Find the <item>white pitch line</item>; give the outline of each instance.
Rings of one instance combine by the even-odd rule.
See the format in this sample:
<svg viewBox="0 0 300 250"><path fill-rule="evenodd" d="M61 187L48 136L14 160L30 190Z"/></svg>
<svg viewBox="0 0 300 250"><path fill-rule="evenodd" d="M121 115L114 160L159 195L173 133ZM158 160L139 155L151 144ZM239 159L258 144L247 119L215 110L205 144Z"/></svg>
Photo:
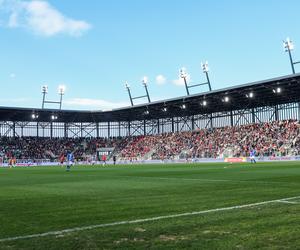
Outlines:
<svg viewBox="0 0 300 250"><path fill-rule="evenodd" d="M0 242L14 241L15 240L26 239L56 235L60 235L65 233L69 233L100 228L102 228L120 225L124 225L142 223L151 221L155 221L165 219L182 217L189 216L204 214L216 212L232 210L258 206L267 204L274 203L291 200L300 198L300 196L296 196L292 197L285 198L266 201L254 203L233 206L213 209L198 211L182 213L178 214L166 215L155 217L125 221L114 222L110 223L100 224L87 226L77 227L61 230L35 234L19 236L4 238L0 239Z"/></svg>
<svg viewBox="0 0 300 250"><path fill-rule="evenodd" d="M281 200L278 201L278 202L292 204L300 204L299 202L295 201Z"/></svg>

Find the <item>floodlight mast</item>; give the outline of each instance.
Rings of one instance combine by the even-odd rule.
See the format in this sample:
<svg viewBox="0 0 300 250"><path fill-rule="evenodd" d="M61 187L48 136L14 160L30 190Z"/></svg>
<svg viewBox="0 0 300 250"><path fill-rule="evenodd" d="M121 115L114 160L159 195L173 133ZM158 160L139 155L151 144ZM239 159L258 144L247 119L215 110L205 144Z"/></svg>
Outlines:
<svg viewBox="0 0 300 250"><path fill-rule="evenodd" d="M187 74L185 68L181 68L180 71L180 76L184 81L185 86L187 95L190 95L189 88L187 84L187 80L186 77L187 79Z"/></svg>
<svg viewBox="0 0 300 250"><path fill-rule="evenodd" d="M45 103L58 104L59 104L59 109L60 111L62 107L62 103L63 95L65 94L65 90L67 88L63 85L60 85L58 88L58 93L60 96L60 100L58 101L50 101L46 100L46 95L48 92L48 87L49 86L45 85L43 86L42 87L42 92L43 96L42 105L42 109L44 109Z"/></svg>
<svg viewBox="0 0 300 250"><path fill-rule="evenodd" d="M288 52L291 66L292 70L292 73L295 74L295 69L294 65L300 63L300 61L296 62L293 61L292 54L291 52L294 48L293 42L289 39L291 38L287 38L287 39L283 41L283 44L285 52Z"/></svg>
<svg viewBox="0 0 300 250"><path fill-rule="evenodd" d="M180 71L180 77L183 78L187 94L188 95L190 95L189 88L191 88L204 85L208 85L210 91L212 90L210 81L208 72L209 72L208 62L206 61L205 63L201 63L201 67L203 71L204 74L205 72L207 82L202 83L198 84L188 85L187 82L186 77L187 79L187 74L185 68L182 68Z"/></svg>
<svg viewBox="0 0 300 250"><path fill-rule="evenodd" d="M212 90L210 81L208 73L209 71L208 62L206 61L205 63L201 63L201 68L202 66L203 73L205 73L207 81L208 87L209 87L209 91L210 91Z"/></svg>
<svg viewBox="0 0 300 250"><path fill-rule="evenodd" d="M60 96L59 108L61 111L62 106L62 102L63 96L65 92L65 86L64 85L60 85L58 88L58 93Z"/></svg>
<svg viewBox="0 0 300 250"><path fill-rule="evenodd" d="M147 83L148 85L148 81L147 77L144 77L142 83L145 89L147 98L149 103L151 102L149 93Z"/></svg>
<svg viewBox="0 0 300 250"><path fill-rule="evenodd" d="M47 85L43 85L42 88L43 99L42 100L42 109L44 109L45 98L47 93L48 93L48 86Z"/></svg>
<svg viewBox="0 0 300 250"><path fill-rule="evenodd" d="M131 106L134 106L133 100L138 99L145 98L147 97L149 103L151 103L150 97L148 89L148 82L147 77L145 77L142 79L142 83L145 89L146 93L146 95L139 96L135 97L132 97L130 87L128 83L126 81L125 86L125 87L127 90L131 104Z"/></svg>
<svg viewBox="0 0 300 250"><path fill-rule="evenodd" d="M131 93L130 86L126 81L125 83L125 87L128 93L131 104L131 106L135 105L133 103L133 101Z"/></svg>

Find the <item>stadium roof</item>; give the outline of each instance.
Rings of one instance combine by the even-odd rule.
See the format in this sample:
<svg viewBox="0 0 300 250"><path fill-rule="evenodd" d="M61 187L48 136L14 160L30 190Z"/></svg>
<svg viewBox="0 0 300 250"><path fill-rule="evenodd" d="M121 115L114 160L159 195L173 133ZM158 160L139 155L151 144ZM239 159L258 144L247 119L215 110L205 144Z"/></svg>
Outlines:
<svg viewBox="0 0 300 250"><path fill-rule="evenodd" d="M34 121L46 122L50 122L53 115L58 117L54 122L96 122L145 120L173 117L194 115L245 109L268 106L274 106L280 104L296 102L300 102L300 74L289 75L271 79L255 82L218 90L170 99L144 104L107 111L86 111L26 108L0 107L0 121L32 121L32 114L38 114L38 118Z"/></svg>

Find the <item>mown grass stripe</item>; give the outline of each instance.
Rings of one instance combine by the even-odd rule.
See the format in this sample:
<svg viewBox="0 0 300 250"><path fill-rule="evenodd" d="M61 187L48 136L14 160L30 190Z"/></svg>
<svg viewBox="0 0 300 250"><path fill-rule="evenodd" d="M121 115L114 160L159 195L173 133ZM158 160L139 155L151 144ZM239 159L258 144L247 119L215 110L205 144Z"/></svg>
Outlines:
<svg viewBox="0 0 300 250"><path fill-rule="evenodd" d="M283 202L287 204L286 200L287 201L300 198L300 196L296 196L292 197L278 199L247 204L220 208L191 212L170 215L166 215L148 218L132 220L128 221L123 221L101 224L93 225L78 227L67 229L55 231L51 231L43 233L27 235L19 236L4 238L0 239L0 242L14 241L17 240L34 238L50 236L61 235L67 233L69 233L81 231L94 229L98 228L102 228L120 225L144 223L144 222L155 221L163 219L168 219L188 216L204 214L216 212L232 210L258 206L272 203Z"/></svg>

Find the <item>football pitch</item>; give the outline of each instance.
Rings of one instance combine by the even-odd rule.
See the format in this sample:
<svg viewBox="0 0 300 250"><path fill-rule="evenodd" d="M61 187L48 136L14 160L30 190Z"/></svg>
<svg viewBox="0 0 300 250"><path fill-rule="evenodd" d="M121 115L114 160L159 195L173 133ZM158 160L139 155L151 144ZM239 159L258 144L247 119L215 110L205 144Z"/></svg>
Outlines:
<svg viewBox="0 0 300 250"><path fill-rule="evenodd" d="M74 166L69 173L63 167L40 167L0 169L0 249L208 249L300 249L300 163L294 162L277 162L279 163L235 164L222 163L198 164L125 165L107 166Z"/></svg>

